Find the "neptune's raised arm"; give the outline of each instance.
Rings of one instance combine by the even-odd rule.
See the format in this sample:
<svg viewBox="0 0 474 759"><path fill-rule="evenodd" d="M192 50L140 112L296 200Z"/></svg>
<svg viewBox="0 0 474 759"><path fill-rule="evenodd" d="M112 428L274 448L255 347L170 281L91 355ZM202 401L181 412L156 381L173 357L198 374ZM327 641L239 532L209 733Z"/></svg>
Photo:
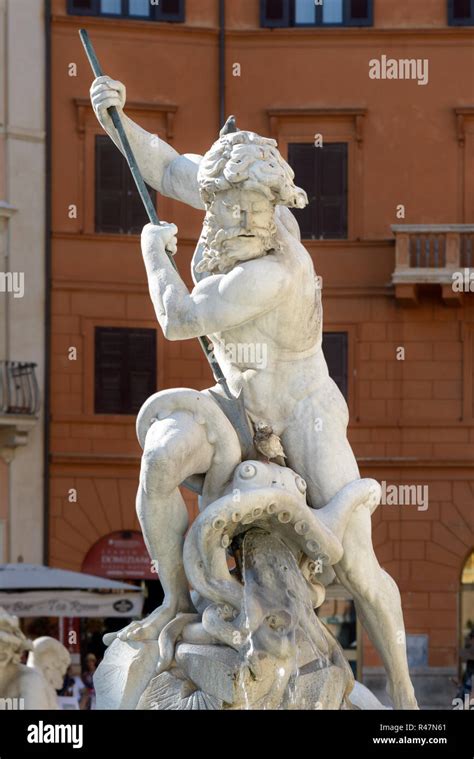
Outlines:
<svg viewBox="0 0 474 759"><path fill-rule="evenodd" d="M121 149L120 142L107 110L113 104L121 113L122 120L127 136L143 177L149 185L165 196L178 200L196 208L205 210L198 191L197 172L202 156L194 154L181 154L157 136L146 131L128 117L123 111L126 100L126 90L123 84L106 76L95 78L90 90L91 101L98 121L117 146Z"/></svg>

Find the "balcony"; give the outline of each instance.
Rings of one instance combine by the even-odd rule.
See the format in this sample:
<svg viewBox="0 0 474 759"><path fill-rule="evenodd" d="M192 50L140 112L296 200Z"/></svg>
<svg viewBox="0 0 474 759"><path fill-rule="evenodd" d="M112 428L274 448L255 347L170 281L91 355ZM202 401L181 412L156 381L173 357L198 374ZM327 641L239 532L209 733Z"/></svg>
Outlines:
<svg viewBox="0 0 474 759"><path fill-rule="evenodd" d="M8 463L13 459L16 448L26 445L29 432L36 423L38 418L40 406L39 390L35 372L36 364L32 363L11 361L0 361L0 456Z"/></svg>
<svg viewBox="0 0 474 759"><path fill-rule="evenodd" d="M447 305L460 305L462 296L457 287L453 287L455 272L461 272L467 285L463 289L469 293L469 281L474 279L474 225L460 224L451 225L395 225L391 227L396 237L395 270L392 276L392 282L395 286L395 294L398 299L408 305L417 303L419 289L438 285L443 299Z"/></svg>

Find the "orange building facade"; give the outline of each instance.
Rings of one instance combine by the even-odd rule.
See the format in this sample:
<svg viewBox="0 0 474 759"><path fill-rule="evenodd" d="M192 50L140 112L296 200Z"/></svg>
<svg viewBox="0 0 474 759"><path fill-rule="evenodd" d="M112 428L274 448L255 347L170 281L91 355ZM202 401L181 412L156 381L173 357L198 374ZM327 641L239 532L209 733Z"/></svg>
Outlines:
<svg viewBox="0 0 474 759"><path fill-rule="evenodd" d="M239 127L275 137L284 156L291 158L293 145L344 145L344 221L335 238L323 229L304 241L323 280L324 332L345 335L344 379L350 414L349 437L363 475L383 481L387 498L373 517L373 539L379 561L400 586L408 636L423 652L417 663L421 686L450 695L449 678L458 673L460 648L474 617L474 578L470 560L474 541L474 19L452 24L453 4L443 0L373 0L367 25L268 26L271 7L253 0L226 0L224 34L219 0L189 0L181 4L184 16L175 22L78 13L67 0L51 0L51 66L52 170L49 564L86 572L86 557L96 544L113 533L139 531L134 502L141 457L132 414L98 409L98 336L101 330L150 330L155 334L156 390L182 385L202 389L213 381L196 341L166 343L157 325L147 288L138 235L106 231L108 216L98 216L97 193L106 191L97 176L99 126L87 99L92 76L77 33L81 25L88 29L105 72L127 84L127 115L181 152L205 153L218 134L222 113L235 113ZM191 288L190 263L204 214L161 196L157 198L159 217L178 224L178 267ZM367 639L362 640L362 656L366 681L376 683L381 664ZM387 74L387 61L420 60L409 79L391 63L392 79ZM463 271L462 287L453 287L453 271ZM194 495L186 494L191 517L197 508ZM296 20L297 7L290 3L287 24ZM396 485L398 502L389 496ZM294 166L301 185L301 167Z"/></svg>

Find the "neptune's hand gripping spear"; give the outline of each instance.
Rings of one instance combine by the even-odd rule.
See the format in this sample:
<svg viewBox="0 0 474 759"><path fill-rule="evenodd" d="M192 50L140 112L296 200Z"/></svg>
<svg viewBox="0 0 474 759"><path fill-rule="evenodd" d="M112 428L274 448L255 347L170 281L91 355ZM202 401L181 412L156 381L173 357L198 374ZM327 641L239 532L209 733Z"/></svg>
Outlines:
<svg viewBox="0 0 474 759"><path fill-rule="evenodd" d="M246 415L242 393L237 396L232 395L223 372L214 354L211 343L206 336L202 336L198 339L217 383L221 386L223 394L213 394L233 425L239 438L243 451L244 456L252 454L253 441ZM140 171L122 123L120 115L115 106L110 106L107 110L120 140L124 154L150 222L155 225L159 225L160 221L157 213ZM78 31L95 78L104 75L87 32L84 28ZM169 259L173 266L177 270L173 256L167 252Z"/></svg>

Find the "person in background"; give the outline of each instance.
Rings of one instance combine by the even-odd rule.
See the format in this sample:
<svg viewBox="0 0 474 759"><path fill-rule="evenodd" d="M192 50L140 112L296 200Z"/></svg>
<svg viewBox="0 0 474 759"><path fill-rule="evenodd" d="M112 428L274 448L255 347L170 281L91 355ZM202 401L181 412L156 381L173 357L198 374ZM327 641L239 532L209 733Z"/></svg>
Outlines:
<svg viewBox="0 0 474 759"><path fill-rule="evenodd" d="M462 662L465 662L465 668L460 682L457 678L451 678L452 682L458 687L456 698L460 699L464 701L466 695L469 697L474 696L473 682L474 670L474 627L473 625L464 640L464 647L460 651L460 658Z"/></svg>
<svg viewBox="0 0 474 759"><path fill-rule="evenodd" d="M466 664L466 668L463 679L464 692L472 695L473 693L474 658L474 627L472 627L469 633L466 637L465 642Z"/></svg>
<svg viewBox="0 0 474 759"><path fill-rule="evenodd" d="M72 688L74 684L74 678L72 673L73 669L72 663L68 668L65 674L62 689L58 693L59 696L65 696L69 697L72 696Z"/></svg>
<svg viewBox="0 0 474 759"><path fill-rule="evenodd" d="M71 664L66 673L64 681L63 687L59 694L61 696L73 697L78 703L80 708L86 709L85 704L89 699L88 690L84 684L81 675L81 668L79 664ZM85 706L80 706L82 700Z"/></svg>
<svg viewBox="0 0 474 759"><path fill-rule="evenodd" d="M88 653L85 658L85 669L82 674L82 680L85 687L86 693L81 697L80 708L90 710L95 708L95 693L93 680L93 676L97 667L97 659L94 653Z"/></svg>

